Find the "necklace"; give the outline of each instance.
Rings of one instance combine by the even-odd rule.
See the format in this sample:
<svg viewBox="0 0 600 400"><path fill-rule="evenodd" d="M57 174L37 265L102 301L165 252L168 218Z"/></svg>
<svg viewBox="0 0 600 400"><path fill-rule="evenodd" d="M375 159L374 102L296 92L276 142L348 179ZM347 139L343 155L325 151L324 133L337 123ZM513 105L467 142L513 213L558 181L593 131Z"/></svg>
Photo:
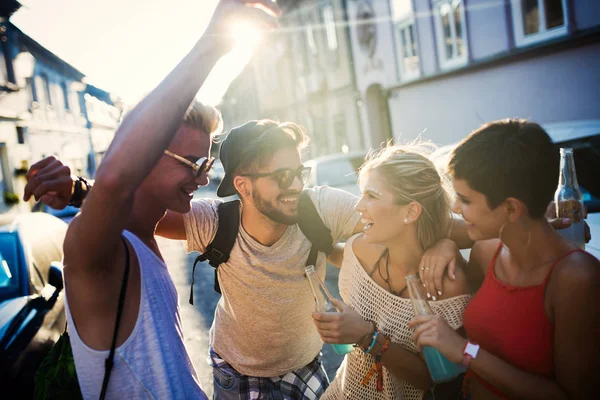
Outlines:
<svg viewBox="0 0 600 400"><path fill-rule="evenodd" d="M386 255L386 259L385 266L387 278L383 276L382 272L381 271L381 260L383 257L383 255L381 256L377 266L377 268L379 275L383 281L387 284L389 292L395 295L396 296L401 297L401 295L404 291L406 289L406 285L401 291L395 291L392 289L390 273L389 272L389 251L387 248L385 254Z"/></svg>

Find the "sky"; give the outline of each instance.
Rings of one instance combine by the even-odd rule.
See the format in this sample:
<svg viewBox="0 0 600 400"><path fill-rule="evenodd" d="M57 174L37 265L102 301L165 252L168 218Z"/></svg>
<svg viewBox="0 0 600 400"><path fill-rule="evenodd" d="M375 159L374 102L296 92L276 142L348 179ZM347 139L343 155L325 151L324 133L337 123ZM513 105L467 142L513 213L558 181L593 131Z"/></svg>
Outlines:
<svg viewBox="0 0 600 400"><path fill-rule="evenodd" d="M95 85L120 97L127 103L135 103L146 93L154 88L192 47L204 31L218 0L21 0L23 6L10 20L25 33L86 75L86 82ZM218 74L212 73L199 95L200 100L212 104L218 103L227 86L248 61L250 54L247 46L244 52L233 53L234 62L222 63Z"/></svg>

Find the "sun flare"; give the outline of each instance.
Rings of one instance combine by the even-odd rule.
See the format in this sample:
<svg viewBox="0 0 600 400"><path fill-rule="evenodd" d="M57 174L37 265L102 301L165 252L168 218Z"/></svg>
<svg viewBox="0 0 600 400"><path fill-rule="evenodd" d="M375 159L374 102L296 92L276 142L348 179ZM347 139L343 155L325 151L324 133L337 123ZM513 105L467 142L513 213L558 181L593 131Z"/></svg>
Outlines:
<svg viewBox="0 0 600 400"><path fill-rule="evenodd" d="M231 52L220 60L210 74L198 95L199 100L207 104L217 105L221 100L227 89L231 83L241 72L250 60L262 36L261 32L250 24L244 23L238 23L232 29L232 33L235 39L235 45Z"/></svg>

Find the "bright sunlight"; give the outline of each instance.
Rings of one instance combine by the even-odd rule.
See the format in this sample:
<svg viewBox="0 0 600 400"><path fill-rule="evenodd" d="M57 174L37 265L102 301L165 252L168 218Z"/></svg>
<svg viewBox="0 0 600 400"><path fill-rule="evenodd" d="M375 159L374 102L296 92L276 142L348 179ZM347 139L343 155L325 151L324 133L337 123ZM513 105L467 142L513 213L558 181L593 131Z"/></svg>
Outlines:
<svg viewBox="0 0 600 400"><path fill-rule="evenodd" d="M256 28L249 24L245 24L239 23L232 28L236 43L231 53L226 56L214 67L198 95L198 99L202 102L206 104L216 105L220 102L228 87L231 83L241 72L248 63L262 36L260 32Z"/></svg>

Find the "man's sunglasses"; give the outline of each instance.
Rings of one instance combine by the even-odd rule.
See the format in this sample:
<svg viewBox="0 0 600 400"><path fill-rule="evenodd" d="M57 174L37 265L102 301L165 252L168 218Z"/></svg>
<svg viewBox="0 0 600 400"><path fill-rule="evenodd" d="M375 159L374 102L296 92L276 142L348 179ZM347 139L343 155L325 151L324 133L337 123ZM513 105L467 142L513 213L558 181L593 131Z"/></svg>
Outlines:
<svg viewBox="0 0 600 400"><path fill-rule="evenodd" d="M195 177L198 178L203 172L208 173L212 169L215 159L216 158L210 157L211 158L203 157L199 158L196 162L193 162L168 150L164 150L164 154L175 159L192 168Z"/></svg>
<svg viewBox="0 0 600 400"><path fill-rule="evenodd" d="M279 169L273 172L269 173L254 173L240 174L241 176L254 177L270 177L274 179L278 184L281 189L285 189L289 188L292 184L295 177L299 178L303 185L307 183L311 171L311 167L302 166L297 169L285 168Z"/></svg>

